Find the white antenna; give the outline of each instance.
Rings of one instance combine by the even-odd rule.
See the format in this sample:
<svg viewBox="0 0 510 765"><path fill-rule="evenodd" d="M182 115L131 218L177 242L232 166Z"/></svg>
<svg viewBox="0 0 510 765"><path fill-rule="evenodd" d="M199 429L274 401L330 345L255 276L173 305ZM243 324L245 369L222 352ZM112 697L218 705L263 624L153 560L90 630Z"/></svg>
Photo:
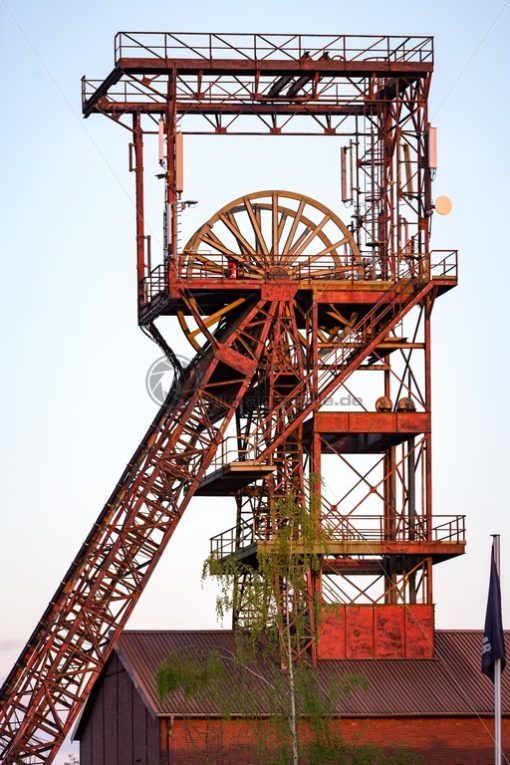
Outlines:
<svg viewBox="0 0 510 765"><path fill-rule="evenodd" d="M159 156L159 161L160 165L163 165L165 157L164 130L165 123L162 116L159 121L158 130L158 134L159 142L158 140Z"/></svg>

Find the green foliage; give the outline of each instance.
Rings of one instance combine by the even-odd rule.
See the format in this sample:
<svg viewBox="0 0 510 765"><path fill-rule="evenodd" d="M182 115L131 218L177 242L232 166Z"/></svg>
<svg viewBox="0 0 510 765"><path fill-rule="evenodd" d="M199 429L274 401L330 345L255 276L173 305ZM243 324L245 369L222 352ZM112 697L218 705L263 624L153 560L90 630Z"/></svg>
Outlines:
<svg viewBox="0 0 510 765"><path fill-rule="evenodd" d="M318 519L318 509L314 500L310 500L310 508L297 502L295 495L291 494L276 502L270 516L263 522L273 530L269 540L258 543L256 565L249 565L232 556L219 560L212 554L203 565L202 580L213 576L220 588L216 603L217 616L221 622L236 605L237 590L232 585L233 581L249 581L249 586L243 588L243 607L250 617L244 637L245 649L250 637L258 645L262 639L271 652L276 649L279 638L286 630L291 633L291 648L295 646L306 628L307 610L312 610L316 625L320 619L320 605L316 596L309 600L308 577L320 574L321 556L327 553L329 538ZM302 607L306 600L307 608Z"/></svg>
<svg viewBox="0 0 510 765"><path fill-rule="evenodd" d="M425 762L421 756L399 747L390 751L384 751L373 745L365 745L351 746L346 749L343 759L334 761L347 765L425 765Z"/></svg>
<svg viewBox="0 0 510 765"><path fill-rule="evenodd" d="M273 660L244 665L237 654L218 649L207 651L196 646L183 651L176 651L163 662L157 675L157 689L162 701L173 694L182 693L182 713L186 714L186 701L199 701L201 709L209 709L226 721L240 715L245 719L260 720L252 728L251 756L253 765L288 765L291 761L290 698L288 676ZM424 761L402 748L387 753L376 746L347 743L331 725L339 699L357 690L366 690L366 681L362 676L345 674L339 678L331 677L321 682L316 671L308 665L295 666L294 680L300 733L298 747L300 765L420 765Z"/></svg>
<svg viewBox="0 0 510 765"><path fill-rule="evenodd" d="M210 687L213 682L224 675L224 666L217 651L212 651L199 656L194 652L180 654L175 652L165 659L158 670L156 681L158 695L162 701L168 696L179 690L183 691L186 698L194 697L201 691Z"/></svg>
<svg viewBox="0 0 510 765"><path fill-rule="evenodd" d="M237 590L231 583L244 581L243 606L249 617L249 629L237 630L235 653L191 649L185 653L176 652L166 659L158 672L157 685L160 699L180 691L186 699L199 697L201 709L209 708L227 720L237 714L247 719L264 717L264 725L253 725L253 764L278 765L417 765L422 761L403 749L387 753L374 746L346 743L332 725L340 697L358 690L366 690L366 680L358 675L331 676L326 679L305 662L295 663L294 652L306 631L306 620L310 618L310 610L317 626L320 619L320 604L316 593L310 604L309 580L320 573L322 555L327 553L328 538L319 521L318 507L312 496L308 509L301 505L292 494L276 502L270 517L262 519L273 531L266 543L259 543L256 564L251 566L232 556L219 560L213 555L204 562L202 578L212 577L218 582L217 614L221 621L236 604ZM312 487L318 479L311 478Z"/></svg>

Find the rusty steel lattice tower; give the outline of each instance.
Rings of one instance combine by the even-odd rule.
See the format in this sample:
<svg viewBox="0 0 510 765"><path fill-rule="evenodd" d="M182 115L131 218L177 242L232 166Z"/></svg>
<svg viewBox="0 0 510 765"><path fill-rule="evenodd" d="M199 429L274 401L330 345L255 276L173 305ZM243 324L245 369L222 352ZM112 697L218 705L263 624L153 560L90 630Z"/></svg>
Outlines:
<svg viewBox="0 0 510 765"><path fill-rule="evenodd" d="M428 123L427 99L434 62L431 37L389 37L119 33L115 39L115 68L103 81L83 80L83 114L103 114L131 131L130 164L136 181L136 224L139 324L159 344L176 369L176 381L4 685L0 718L0 754L2 763L50 763L88 695L185 509L194 495L234 496L237 508L236 526L212 540L213 554L248 559L260 544L270 545L275 523L271 513L278 498L292 492L306 503L307 475L326 477L312 510L328 534L328 546L321 551L322 571L308 575L308 596L296 604L296 655L311 659L432 657L434 635L432 565L465 551L463 517L432 515L430 319L435 298L457 284L456 251L430 251L431 181L435 167L435 131ZM339 152L339 214L305 195L279 190L250 192L223 207L181 246L183 135L198 134L313 135L336 140ZM151 139L158 143L164 188L164 251L155 263L144 215L144 148ZM197 355L184 370L155 320L176 315ZM250 582L236 582L235 623L250 624L245 598ZM319 631L312 617L311 599L319 595L324 611Z"/></svg>

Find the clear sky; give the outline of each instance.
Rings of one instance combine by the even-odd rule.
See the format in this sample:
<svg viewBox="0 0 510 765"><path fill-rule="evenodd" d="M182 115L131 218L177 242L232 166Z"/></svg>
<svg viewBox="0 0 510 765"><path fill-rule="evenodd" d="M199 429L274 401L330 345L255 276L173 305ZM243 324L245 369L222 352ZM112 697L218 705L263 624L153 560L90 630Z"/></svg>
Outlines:
<svg viewBox="0 0 510 765"><path fill-rule="evenodd" d="M325 0L260 0L256 3L194 1L190 3L115 1L71 3L60 0L0 0L0 41L3 117L0 128L2 243L0 293L3 373L0 378L1 441L0 592L0 677L6 675L156 411L145 390L145 372L159 351L136 327L133 178L128 172L127 132L97 115L84 122L80 113L80 76L104 77L113 67L113 36L117 30L286 32L435 35L436 58L431 103L432 122L439 128L439 167L433 195L450 195L455 206L449 218L434 218L433 246L460 249L460 286L439 301L434 310L433 351L434 497L436 514L466 513L469 544L464 558L436 567L434 578L437 626L479 628L484 624L491 532L502 534L503 617L507 627L510 616L510 519L508 503L509 428L508 299L509 278L508 201L510 111L507 90L510 53L510 3L499 0L472 2L359 0L354 3ZM189 233L220 206L239 193L274 187L302 191L335 207L338 183L318 138L313 153L295 140L261 139L246 150L246 139L189 139L186 146L186 196L201 201L185 220ZM210 536L232 524L232 512L220 498L193 502L129 623L138 628L204 628L216 626L213 590L201 587L200 572ZM189 354L185 341L177 339L176 351Z"/></svg>

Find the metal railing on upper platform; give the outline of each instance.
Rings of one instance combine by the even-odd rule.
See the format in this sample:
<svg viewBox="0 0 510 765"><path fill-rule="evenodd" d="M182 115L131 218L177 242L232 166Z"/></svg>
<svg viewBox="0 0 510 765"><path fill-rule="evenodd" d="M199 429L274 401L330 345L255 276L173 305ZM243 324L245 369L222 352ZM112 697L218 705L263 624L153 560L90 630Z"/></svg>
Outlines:
<svg viewBox="0 0 510 765"><path fill-rule="evenodd" d="M433 38L428 36L396 36L281 34L134 32L118 32L114 40L114 52L116 64L121 58L200 59L207 61L218 59L234 59L255 61L278 60L296 61L305 58L316 58L325 57L349 61L379 61L433 63Z"/></svg>
<svg viewBox="0 0 510 765"><path fill-rule="evenodd" d="M429 274L431 279L438 278L447 278L456 279L458 270L458 250L451 250L441 249L431 251L430 256L430 267Z"/></svg>
<svg viewBox="0 0 510 765"><path fill-rule="evenodd" d="M375 547L385 543L409 544L416 543L425 545L433 543L456 544L465 544L465 515L438 515L433 517L396 515L388 517L378 515L364 516L346 516L336 513L322 516L321 525L325 535L324 554L328 554L328 543L364 543L374 545L374 555L380 551ZM211 538L211 553L216 559L220 560L243 550L255 543L270 543L277 531L279 522L283 524L286 520L273 515L249 521L245 521Z"/></svg>
<svg viewBox="0 0 510 765"><path fill-rule="evenodd" d="M465 543L465 515L439 515L428 518L424 516L394 515L387 518L375 515L343 515L335 512L323 514L322 519L322 524L327 536L333 541L358 542L445 542L460 544Z"/></svg>
<svg viewBox="0 0 510 765"><path fill-rule="evenodd" d="M211 555L217 560L221 560L233 554L237 551L243 550L256 541L253 525L252 523L242 522L239 528L235 526L215 536L210 539L210 545Z"/></svg>
<svg viewBox="0 0 510 765"><path fill-rule="evenodd" d="M168 270L163 263L157 266L156 266L144 280L144 299L145 303L149 303L155 297L168 290Z"/></svg>
<svg viewBox="0 0 510 765"><path fill-rule="evenodd" d="M322 257L317 261L315 254L301 255L298 262L279 265L266 265L266 258L261 253L259 267L266 270L262 277L271 281L289 279L298 281L327 280L370 281L393 281L390 277L380 273L371 261L366 263L353 259L351 264L337 265L332 258ZM180 279L198 279L241 280L255 283L261 279L261 275L255 275L253 271L247 273L240 259L234 260L223 254L201 251L193 262L194 253L189 251L180 255L178 270ZM428 257L422 253L404 253L398 256L396 269L399 277L406 274L412 263L413 273L418 273L425 278L457 277L457 250L433 250ZM253 255L247 263L247 270L253 265Z"/></svg>
<svg viewBox="0 0 510 765"><path fill-rule="evenodd" d="M217 469L233 463L254 461L257 456L255 438L251 439L243 439L240 441L237 436L228 436L219 444L214 457L211 463L211 469Z"/></svg>
<svg viewBox="0 0 510 765"><path fill-rule="evenodd" d="M257 267L264 270L263 277L270 281L288 279L299 281L322 280L363 280L365 272L363 264L355 260L350 264L339 265L334 263L333 259L325 256L318 260L313 254L300 256L300 260L293 264L267 264L265 258L262 253ZM180 256L180 264L179 273L181 279L200 279L207 278L225 280L235 279L244 280L248 283L260 281L261 277L252 270L254 264L253 255L246 263L246 269L240 259L234 260L223 254L201 251L197 253L187 251Z"/></svg>
<svg viewBox="0 0 510 765"><path fill-rule="evenodd" d="M393 280L376 273L375 275L367 274L359 263L348 266L337 267L333 262L329 268L323 263L317 263L312 260L313 254L307 259L305 255L301 261L286 272L284 268L279 270L275 267L263 277L269 281L290 279L301 282L311 282L315 280L344 281L358 282L363 281L379 281L387 284ZM229 260L225 255L207 253L207 257L210 262L209 266L203 260L190 267L186 264L190 255L187 253L185 262L181 266L183 255L179 255L179 280L192 281L203 279L210 279L228 282L244 288L256 287L263 279L262 277L244 276L241 265L234 271L229 266ZM424 279L456 279L458 268L458 250L432 250L428 257L419 253L411 255L405 254L399 257L399 278L408 274L418 274ZM144 280L144 299L147 304L155 297L168 289L168 266L161 264L154 268Z"/></svg>

